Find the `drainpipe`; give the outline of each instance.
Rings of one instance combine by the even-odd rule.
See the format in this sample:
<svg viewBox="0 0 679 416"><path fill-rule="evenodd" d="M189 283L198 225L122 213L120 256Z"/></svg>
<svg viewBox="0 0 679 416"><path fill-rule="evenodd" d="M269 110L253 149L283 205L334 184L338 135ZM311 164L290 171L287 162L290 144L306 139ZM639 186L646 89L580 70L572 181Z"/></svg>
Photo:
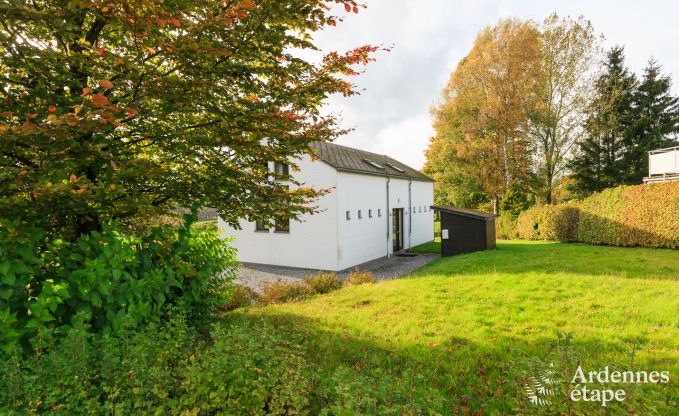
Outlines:
<svg viewBox="0 0 679 416"><path fill-rule="evenodd" d="M411 189L412 179L409 179L408 186L408 199L409 203L408 210L411 211L409 217L408 226L409 224L408 245L408 249L412 248L411 240L412 228L412 218L413 214L412 210Z"/></svg>
<svg viewBox="0 0 679 416"><path fill-rule="evenodd" d="M386 235L387 243L386 247L387 249L387 258L391 257L390 256L389 249L390 238L389 240L390 220L389 197L389 189L390 177L387 177L386 186L386 210L385 214L386 220Z"/></svg>

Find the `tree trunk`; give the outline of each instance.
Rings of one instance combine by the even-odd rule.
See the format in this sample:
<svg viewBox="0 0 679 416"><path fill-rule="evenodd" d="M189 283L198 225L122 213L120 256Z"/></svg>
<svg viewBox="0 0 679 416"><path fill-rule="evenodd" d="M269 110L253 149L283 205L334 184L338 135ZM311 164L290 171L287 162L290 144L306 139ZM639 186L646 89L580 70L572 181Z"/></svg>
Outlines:
<svg viewBox="0 0 679 416"><path fill-rule="evenodd" d="M499 198L496 194L493 198L493 213L496 215L500 214L499 213Z"/></svg>

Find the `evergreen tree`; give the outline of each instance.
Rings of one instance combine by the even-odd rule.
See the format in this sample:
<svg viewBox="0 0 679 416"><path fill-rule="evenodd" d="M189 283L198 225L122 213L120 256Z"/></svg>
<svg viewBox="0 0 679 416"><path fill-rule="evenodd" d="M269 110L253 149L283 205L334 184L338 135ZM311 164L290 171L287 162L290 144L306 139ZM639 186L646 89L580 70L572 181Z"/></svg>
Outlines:
<svg viewBox="0 0 679 416"><path fill-rule="evenodd" d="M591 104L588 117L585 123L587 136L579 145L576 155L570 164L574 181L573 191L581 195L587 195L620 184L623 179L623 172L631 170L625 166L631 162L625 156L628 143L626 135L632 119L634 95L638 83L635 75L628 70L624 63L624 47L617 46L608 51L603 72L595 82L595 96Z"/></svg>
<svg viewBox="0 0 679 416"><path fill-rule="evenodd" d="M624 173L624 182L628 184L637 184L642 182L644 176L648 175L648 151L677 145L679 129L679 97L675 97L670 94L671 84L671 78L662 74L656 61L650 60L644 71L643 79L633 96L633 116L627 130L626 139L626 150L624 158L624 165L627 170Z"/></svg>

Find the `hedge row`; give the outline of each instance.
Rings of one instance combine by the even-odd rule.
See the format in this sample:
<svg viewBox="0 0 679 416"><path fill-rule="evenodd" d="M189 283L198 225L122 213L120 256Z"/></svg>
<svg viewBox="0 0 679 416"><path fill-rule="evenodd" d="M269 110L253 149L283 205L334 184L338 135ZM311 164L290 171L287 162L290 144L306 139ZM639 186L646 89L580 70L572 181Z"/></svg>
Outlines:
<svg viewBox="0 0 679 416"><path fill-rule="evenodd" d="M619 246L636 246L660 248L679 248L679 182L623 186L605 190L576 203L568 203L557 205L536 206L523 212L515 219L510 215L503 214L499 219L497 227L498 235L502 238L516 238L520 239L586 243Z"/></svg>

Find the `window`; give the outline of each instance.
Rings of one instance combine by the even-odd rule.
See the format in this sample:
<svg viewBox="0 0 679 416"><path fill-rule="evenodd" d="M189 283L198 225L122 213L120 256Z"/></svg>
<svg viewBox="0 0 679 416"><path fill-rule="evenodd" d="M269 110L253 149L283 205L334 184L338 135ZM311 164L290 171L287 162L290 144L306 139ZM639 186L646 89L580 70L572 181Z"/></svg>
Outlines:
<svg viewBox="0 0 679 416"><path fill-rule="evenodd" d="M385 163L386 165L387 166L396 171L402 173L406 172L405 171L399 167L396 166L390 163Z"/></svg>
<svg viewBox="0 0 679 416"><path fill-rule="evenodd" d="M358 210L358 219L362 219L362 211L360 210Z"/></svg>
<svg viewBox="0 0 679 416"><path fill-rule="evenodd" d="M422 210L422 206L419 207L419 211L421 214Z"/></svg>
<svg viewBox="0 0 679 416"><path fill-rule="evenodd" d="M414 205L412 208L412 213L415 213L416 212L416 208Z"/></svg>
<svg viewBox="0 0 679 416"><path fill-rule="evenodd" d="M378 209L378 217L381 217L382 216L381 209Z"/></svg>
<svg viewBox="0 0 679 416"><path fill-rule="evenodd" d="M350 220L351 218L350 211L346 211L346 220Z"/></svg>
<svg viewBox="0 0 679 416"><path fill-rule="evenodd" d="M269 229L269 223L264 221L265 220L259 220L257 221L256 222L256 226L255 231L268 231Z"/></svg>
<svg viewBox="0 0 679 416"><path fill-rule="evenodd" d="M280 162L275 162L274 165L274 171L276 175L288 175L289 173L289 167L287 164Z"/></svg>
<svg viewBox="0 0 679 416"><path fill-rule="evenodd" d="M372 218L372 211L370 208L368 211L368 218Z"/></svg>
<svg viewBox="0 0 679 416"><path fill-rule="evenodd" d="M364 159L362 160L373 167L380 169L384 169L384 167L382 166L370 159Z"/></svg>
<svg viewBox="0 0 679 416"><path fill-rule="evenodd" d="M275 232L289 232L290 230L290 222L289 218L285 217L277 217L275 220Z"/></svg>

